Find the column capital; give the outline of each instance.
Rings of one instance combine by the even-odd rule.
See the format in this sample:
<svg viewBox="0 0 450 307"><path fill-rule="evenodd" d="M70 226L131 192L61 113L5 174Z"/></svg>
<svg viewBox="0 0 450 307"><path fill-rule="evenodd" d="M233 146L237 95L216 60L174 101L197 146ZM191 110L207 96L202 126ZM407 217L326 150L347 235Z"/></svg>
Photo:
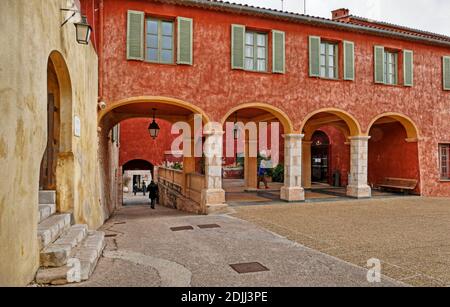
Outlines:
<svg viewBox="0 0 450 307"><path fill-rule="evenodd" d="M283 137L287 139L298 139L302 140L303 139L305 135L303 134L284 134Z"/></svg>
<svg viewBox="0 0 450 307"><path fill-rule="evenodd" d="M206 136L212 136L216 135L218 136L222 136L226 133L222 130L217 130L213 129L211 130L206 130L202 133Z"/></svg>
<svg viewBox="0 0 450 307"><path fill-rule="evenodd" d="M372 138L370 137L372 136L351 136L347 138L351 141L356 141L360 140L363 141L367 141Z"/></svg>

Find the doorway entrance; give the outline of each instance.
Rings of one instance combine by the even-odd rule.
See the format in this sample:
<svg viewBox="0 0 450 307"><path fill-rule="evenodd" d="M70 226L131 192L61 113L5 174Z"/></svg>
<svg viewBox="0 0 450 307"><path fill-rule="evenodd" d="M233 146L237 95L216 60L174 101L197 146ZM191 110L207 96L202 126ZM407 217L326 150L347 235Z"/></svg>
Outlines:
<svg viewBox="0 0 450 307"><path fill-rule="evenodd" d="M329 163L330 153L330 142L328 136L324 132L320 131L316 131L313 135L312 139L311 150L311 176L312 182L319 183L329 183L330 175Z"/></svg>
<svg viewBox="0 0 450 307"><path fill-rule="evenodd" d="M57 158L59 153L60 143L60 89L57 74L53 62L49 59L47 69L47 134L47 146L41 163L39 189L42 190L56 190L56 178Z"/></svg>

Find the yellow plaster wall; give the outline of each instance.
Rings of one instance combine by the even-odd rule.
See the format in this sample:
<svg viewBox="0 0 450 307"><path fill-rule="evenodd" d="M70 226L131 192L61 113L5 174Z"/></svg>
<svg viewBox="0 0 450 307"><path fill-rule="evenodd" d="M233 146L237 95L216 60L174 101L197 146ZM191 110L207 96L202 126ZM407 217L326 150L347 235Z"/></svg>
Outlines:
<svg viewBox="0 0 450 307"><path fill-rule="evenodd" d="M81 138L72 137L71 150L63 154L69 158L68 164L72 164L73 173L61 175L60 182L67 181L73 185L74 191L68 199L72 199L73 204L65 202L59 207L73 212L77 223L87 223L91 229L100 227L104 220L104 213L100 203L98 163L97 118L97 97L98 61L96 53L92 45L86 46L77 44L75 38L75 28L72 23L60 28L64 17L59 8L67 7L67 0L1 0L0 6L0 168L2 176L0 176L0 285L25 285L32 281L38 267L39 257L37 238L39 172L41 159L45 150L47 134L47 66L49 55L54 51L59 52L65 60L70 75L72 98L72 115L78 115L81 120Z"/></svg>

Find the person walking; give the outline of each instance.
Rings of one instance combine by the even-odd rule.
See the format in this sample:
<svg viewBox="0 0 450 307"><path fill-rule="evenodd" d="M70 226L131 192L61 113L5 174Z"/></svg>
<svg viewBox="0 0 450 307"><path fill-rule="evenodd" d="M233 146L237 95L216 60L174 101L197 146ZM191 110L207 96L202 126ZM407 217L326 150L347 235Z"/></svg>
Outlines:
<svg viewBox="0 0 450 307"><path fill-rule="evenodd" d="M151 208L154 209L155 209L156 200L159 196L159 189L157 184L152 180L148 187L149 197L151 201Z"/></svg>

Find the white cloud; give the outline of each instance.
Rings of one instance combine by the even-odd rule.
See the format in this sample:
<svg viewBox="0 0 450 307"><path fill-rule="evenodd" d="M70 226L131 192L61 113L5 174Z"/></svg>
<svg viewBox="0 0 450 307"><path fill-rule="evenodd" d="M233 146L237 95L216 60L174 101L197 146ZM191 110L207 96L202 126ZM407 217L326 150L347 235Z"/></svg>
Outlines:
<svg viewBox="0 0 450 307"><path fill-rule="evenodd" d="M450 36L450 1L446 0L346 0L306 0L306 7L308 15L330 18L332 10L344 7L350 9L351 14L410 27L442 34ZM270 8L281 9L281 0L227 0L231 2L240 3ZM303 13L303 4L304 0L284 0L284 6L285 10L299 13Z"/></svg>

